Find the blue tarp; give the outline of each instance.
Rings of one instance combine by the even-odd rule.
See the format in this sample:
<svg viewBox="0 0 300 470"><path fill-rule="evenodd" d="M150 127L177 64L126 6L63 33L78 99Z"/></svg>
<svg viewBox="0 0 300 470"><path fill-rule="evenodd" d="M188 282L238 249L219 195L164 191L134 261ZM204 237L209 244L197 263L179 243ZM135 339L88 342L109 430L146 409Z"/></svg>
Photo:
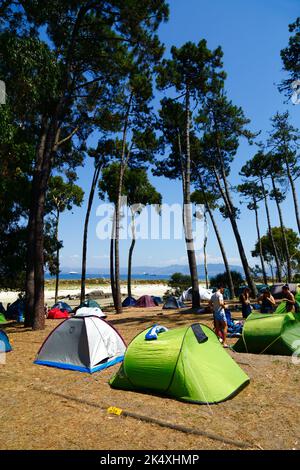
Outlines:
<svg viewBox="0 0 300 470"><path fill-rule="evenodd" d="M6 319L11 320L15 320L18 322L24 322L25 300L19 299L13 303L9 306L5 314Z"/></svg>

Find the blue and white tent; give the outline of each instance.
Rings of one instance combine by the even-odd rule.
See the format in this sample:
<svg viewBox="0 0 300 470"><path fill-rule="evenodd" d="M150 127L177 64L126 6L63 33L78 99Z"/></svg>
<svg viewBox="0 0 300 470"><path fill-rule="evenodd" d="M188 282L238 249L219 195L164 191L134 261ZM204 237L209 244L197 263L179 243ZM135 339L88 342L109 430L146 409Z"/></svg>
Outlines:
<svg viewBox="0 0 300 470"><path fill-rule="evenodd" d="M59 325L50 334L38 352L35 364L50 366L65 369L75 370L83 372L93 373L109 367L123 360L126 347L125 342L116 330L110 325L99 317L93 316L75 316L66 320Z"/></svg>
<svg viewBox="0 0 300 470"><path fill-rule="evenodd" d="M4 331L0 330L0 353L4 353L9 352L13 349L12 348L10 344L9 339L7 335Z"/></svg>

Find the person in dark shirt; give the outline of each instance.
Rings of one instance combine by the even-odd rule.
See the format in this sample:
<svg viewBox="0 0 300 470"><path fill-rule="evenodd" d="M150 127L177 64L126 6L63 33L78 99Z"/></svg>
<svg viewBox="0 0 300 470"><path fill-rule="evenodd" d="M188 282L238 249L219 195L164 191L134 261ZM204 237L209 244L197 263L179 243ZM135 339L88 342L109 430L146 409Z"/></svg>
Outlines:
<svg viewBox="0 0 300 470"><path fill-rule="evenodd" d="M271 294L270 290L269 289L265 289L262 294L258 299L258 301L261 305L261 313L273 313L276 303L274 298Z"/></svg>
<svg viewBox="0 0 300 470"><path fill-rule="evenodd" d="M239 298L240 301L242 305L242 314L243 318L247 318L250 314L252 310L251 304L250 301L250 289L247 287L246 287L241 294Z"/></svg>

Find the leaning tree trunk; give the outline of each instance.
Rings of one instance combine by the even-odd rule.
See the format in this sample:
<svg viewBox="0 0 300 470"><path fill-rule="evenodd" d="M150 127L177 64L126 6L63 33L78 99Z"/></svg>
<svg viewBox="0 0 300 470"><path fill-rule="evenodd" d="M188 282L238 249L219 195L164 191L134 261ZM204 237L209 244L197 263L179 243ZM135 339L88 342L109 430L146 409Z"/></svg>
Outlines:
<svg viewBox="0 0 300 470"><path fill-rule="evenodd" d="M58 238L59 218L59 210L57 210L56 221L56 230L55 232L57 249L56 254L56 260L57 264L56 273L55 295L55 303L57 303L58 299L59 282L60 264L59 256L60 252L59 242Z"/></svg>
<svg viewBox="0 0 300 470"><path fill-rule="evenodd" d="M264 184L263 178L261 175L260 180L261 186L263 194L264 201L267 219L269 236L270 236L272 246L274 255L278 280L280 282L282 282L282 272L276 245L275 242L271 224L270 214L267 200L267 196Z"/></svg>
<svg viewBox="0 0 300 470"><path fill-rule="evenodd" d="M281 230L283 241L287 265L287 279L289 283L290 283L292 279L292 275L291 262L288 244L283 219L280 203L277 195L277 191L278 191L276 186L274 177L271 176L272 185L276 204L278 212L280 223Z"/></svg>
<svg viewBox="0 0 300 470"><path fill-rule="evenodd" d="M262 241L261 240L259 224L258 213L256 200L254 200L254 208L255 214L256 226L258 241L259 245L260 259L263 276L264 284L267 284L268 282L266 272L263 255Z"/></svg>
<svg viewBox="0 0 300 470"><path fill-rule="evenodd" d="M213 225L217 240L219 245L223 260L227 276L229 283L229 287L231 299L235 299L235 293L234 286L232 278L229 264L226 253L220 233L211 209L207 205L207 210L210 216Z"/></svg>
<svg viewBox="0 0 300 470"><path fill-rule="evenodd" d="M300 233L300 218L299 211L298 200L295 185L295 183L292 176L290 168L289 163L286 157L285 158L286 166L288 178L291 186L293 199L295 212L296 219L299 235Z"/></svg>
<svg viewBox="0 0 300 470"><path fill-rule="evenodd" d="M186 91L186 110L185 108L186 116L186 160L184 188L184 228L188 259L192 284L192 308L199 308L200 306L199 284L196 259L192 229L192 216L191 209L190 188L191 166L190 139L190 93L188 85Z"/></svg>
<svg viewBox="0 0 300 470"><path fill-rule="evenodd" d="M239 253L243 267L247 283L252 292L252 294L255 298L257 295L257 289L252 277L245 252L243 244L241 238L236 220L236 217L234 211L234 207L232 202L224 169L222 169L222 179L224 184L225 192L222 186L219 176L216 169L213 170L215 175L218 188L223 198L226 207L228 212L229 217L237 244Z"/></svg>
<svg viewBox="0 0 300 470"><path fill-rule="evenodd" d="M86 273L87 246L88 229L91 210L93 202L94 196L95 191L102 166L100 164L96 164L93 177L92 184L90 190L89 198L88 203L84 226L83 242L82 255L82 261L81 284L81 288L80 303L84 302L85 298Z"/></svg>
<svg viewBox="0 0 300 470"><path fill-rule="evenodd" d="M132 215L132 239L129 251L128 260L128 274L127 283L128 297L131 297L132 293L131 291L131 287L132 265L132 260L133 252L135 245L136 241L135 232L135 216L133 212Z"/></svg>
<svg viewBox="0 0 300 470"><path fill-rule="evenodd" d="M206 209L204 212L204 231L205 229L204 238L204 242L203 246L204 254L204 267L205 273L206 289L210 288L209 287L208 271L207 262L207 243L208 239L207 232L207 218Z"/></svg>

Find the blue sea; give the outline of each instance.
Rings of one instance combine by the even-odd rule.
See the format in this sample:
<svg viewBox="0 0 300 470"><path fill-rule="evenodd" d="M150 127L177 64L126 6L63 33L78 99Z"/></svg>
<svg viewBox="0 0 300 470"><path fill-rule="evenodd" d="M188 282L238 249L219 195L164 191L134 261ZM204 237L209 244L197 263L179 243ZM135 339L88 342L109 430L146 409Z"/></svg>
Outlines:
<svg viewBox="0 0 300 470"><path fill-rule="evenodd" d="M151 274L132 274L132 280L166 280L170 279L170 275L165 275L161 274L157 275ZM79 273L74 274L66 273L61 273L60 275L60 279L65 280L80 280L81 278L81 274ZM86 275L86 279L97 279L101 278L106 279L110 279L110 275L108 273L104 274L103 273L95 274L96 273L92 274L87 273ZM44 278L49 280L55 278L55 276L51 276L50 274L46 273ZM120 277L121 280L127 280L127 274L121 274Z"/></svg>

